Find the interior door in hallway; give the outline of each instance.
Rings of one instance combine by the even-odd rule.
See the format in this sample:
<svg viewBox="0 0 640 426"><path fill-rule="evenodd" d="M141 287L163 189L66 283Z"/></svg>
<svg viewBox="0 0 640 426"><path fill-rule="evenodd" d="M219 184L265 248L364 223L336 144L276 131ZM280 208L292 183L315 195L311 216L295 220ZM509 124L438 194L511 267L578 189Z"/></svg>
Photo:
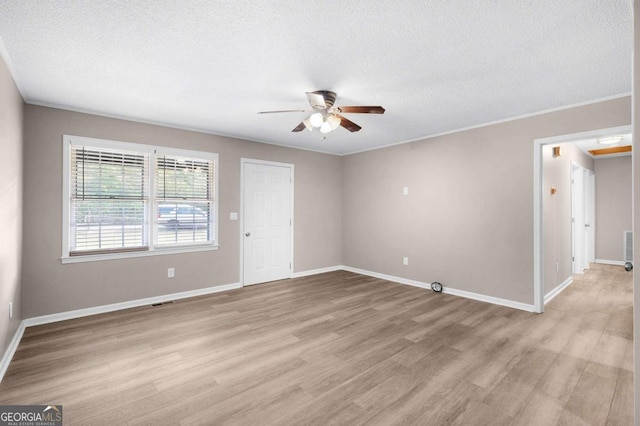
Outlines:
<svg viewBox="0 0 640 426"><path fill-rule="evenodd" d="M586 266L587 270L590 266L590 264L595 262L595 227L596 223L595 218L595 175L593 171L588 169L584 169L584 189L585 233Z"/></svg>
<svg viewBox="0 0 640 426"><path fill-rule="evenodd" d="M587 169L572 163L571 176L571 200L572 222L572 273L582 273L591 266L589 264L595 260L595 235L594 231L595 227L595 177L593 171Z"/></svg>
<svg viewBox="0 0 640 426"><path fill-rule="evenodd" d="M243 248L243 285L249 285L282 279L291 277L293 245L292 240L293 166L245 160L243 164L243 224L242 228Z"/></svg>

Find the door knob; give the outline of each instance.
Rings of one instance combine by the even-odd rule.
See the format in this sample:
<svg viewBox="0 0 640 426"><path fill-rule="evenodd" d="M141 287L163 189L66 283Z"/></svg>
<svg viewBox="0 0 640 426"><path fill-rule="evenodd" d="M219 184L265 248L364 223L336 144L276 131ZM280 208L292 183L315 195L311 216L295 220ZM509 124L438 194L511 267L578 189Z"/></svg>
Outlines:
<svg viewBox="0 0 640 426"><path fill-rule="evenodd" d="M247 237L248 237L252 234L250 232L246 232L245 235Z"/></svg>

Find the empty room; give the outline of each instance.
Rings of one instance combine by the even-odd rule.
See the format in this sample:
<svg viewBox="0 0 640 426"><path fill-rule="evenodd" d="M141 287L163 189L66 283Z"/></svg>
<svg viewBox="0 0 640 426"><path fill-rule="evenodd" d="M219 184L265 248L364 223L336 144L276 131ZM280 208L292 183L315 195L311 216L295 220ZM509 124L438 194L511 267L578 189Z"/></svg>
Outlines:
<svg viewBox="0 0 640 426"><path fill-rule="evenodd" d="M0 0L0 227L0 424L131 425L409 425L633 425L639 413L634 312L640 305L634 268L640 227L633 217L640 208L640 162L632 152L640 110L637 75L640 53L638 6L628 0L565 2L498 1L304 2Z"/></svg>

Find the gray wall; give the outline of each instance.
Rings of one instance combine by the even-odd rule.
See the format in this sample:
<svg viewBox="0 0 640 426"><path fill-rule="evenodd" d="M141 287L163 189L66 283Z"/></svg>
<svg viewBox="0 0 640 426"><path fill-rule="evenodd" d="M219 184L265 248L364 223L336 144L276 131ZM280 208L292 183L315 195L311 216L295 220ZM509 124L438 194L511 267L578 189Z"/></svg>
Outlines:
<svg viewBox="0 0 640 426"><path fill-rule="evenodd" d="M631 124L631 102L629 97L613 100L564 110L348 156L344 157L343 168L343 265L420 281L441 281L445 286L533 305L533 139ZM402 186L409 186L409 196L402 196ZM402 256L409 256L409 266L402 266Z"/></svg>
<svg viewBox="0 0 640 426"><path fill-rule="evenodd" d="M543 145L543 183L542 188L543 214L544 278L545 294L547 294L572 276L572 235L571 170L571 162L577 164L587 169L594 170L594 160L576 147L569 143L557 145ZM562 156L554 158L552 154L553 146L560 146L562 150ZM551 187L555 187L557 191L556 195L551 195ZM556 262L558 266L556 271Z"/></svg>
<svg viewBox="0 0 640 426"><path fill-rule="evenodd" d="M23 143L22 127L23 113L23 101L9 72L3 60L0 57L0 146L2 150L0 157L0 212L0 227L2 234L2 241L0 245L0 357L4 354L20 323L23 318L21 307L21 288L23 183L22 149ZM9 302L13 302L13 319L9 321L8 308Z"/></svg>
<svg viewBox="0 0 640 426"><path fill-rule="evenodd" d="M632 230L632 156L598 159L595 162L596 188L596 259L616 261L624 261L623 244L623 231Z"/></svg>
<svg viewBox="0 0 640 426"><path fill-rule="evenodd" d="M294 271L302 271L338 265L341 261L342 170L340 157L151 125L31 105L25 105L25 189L23 290L25 318L238 282L240 263L240 221L229 221L229 212L240 211L240 161L242 157L291 163L295 164ZM62 210L62 134L66 134L214 152L219 153L219 234L220 248L216 251L68 264L61 264ZM175 267L176 278L166 279L167 267Z"/></svg>

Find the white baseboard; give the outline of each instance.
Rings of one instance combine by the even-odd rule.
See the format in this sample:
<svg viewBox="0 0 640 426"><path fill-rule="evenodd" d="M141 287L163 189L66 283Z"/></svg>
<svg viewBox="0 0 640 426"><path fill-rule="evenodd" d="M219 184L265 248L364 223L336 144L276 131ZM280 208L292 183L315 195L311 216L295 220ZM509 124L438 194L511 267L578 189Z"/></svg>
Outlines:
<svg viewBox="0 0 640 426"><path fill-rule="evenodd" d="M427 283L409 279L375 272L347 266L343 266L343 270L359 274L381 279L395 282L421 288L431 290L430 283Z"/></svg>
<svg viewBox="0 0 640 426"><path fill-rule="evenodd" d="M1 382L17 349L26 327L25 321L21 321L21 322L4 354L0 363L0 382Z"/></svg>
<svg viewBox="0 0 640 426"><path fill-rule="evenodd" d="M603 264L619 266L624 266L626 262L622 261L613 260L601 259L595 259L595 263L599 264Z"/></svg>
<svg viewBox="0 0 640 426"><path fill-rule="evenodd" d="M443 293L480 301L530 312L534 312L534 306L532 305L501 298L475 293L443 286ZM343 266L344 270L364 275L408 285L430 290L431 286L430 283L413 280L389 275L365 270L346 266Z"/></svg>
<svg viewBox="0 0 640 426"><path fill-rule="evenodd" d="M571 276L558 286L549 292L544 296L544 303L545 305L549 302L555 297L559 294L573 282L573 277Z"/></svg>
<svg viewBox="0 0 640 426"><path fill-rule="evenodd" d="M493 304L503 306L528 312L535 312L535 308L533 304L528 304L524 303L482 294L465 291L452 288L444 287L443 289L443 293L462 297Z"/></svg>
<svg viewBox="0 0 640 426"><path fill-rule="evenodd" d="M182 292L117 303L82 309L47 315L30 318L26 319L24 322L27 327L45 324L88 316L121 310L170 301L205 295L241 288L243 286L239 283L229 284Z"/></svg>
<svg viewBox="0 0 640 426"><path fill-rule="evenodd" d="M311 270L295 272L292 274L292 278L298 278L303 277L320 274L323 273L332 272L342 270L344 270L345 267L341 265L336 265L334 266L328 267Z"/></svg>

